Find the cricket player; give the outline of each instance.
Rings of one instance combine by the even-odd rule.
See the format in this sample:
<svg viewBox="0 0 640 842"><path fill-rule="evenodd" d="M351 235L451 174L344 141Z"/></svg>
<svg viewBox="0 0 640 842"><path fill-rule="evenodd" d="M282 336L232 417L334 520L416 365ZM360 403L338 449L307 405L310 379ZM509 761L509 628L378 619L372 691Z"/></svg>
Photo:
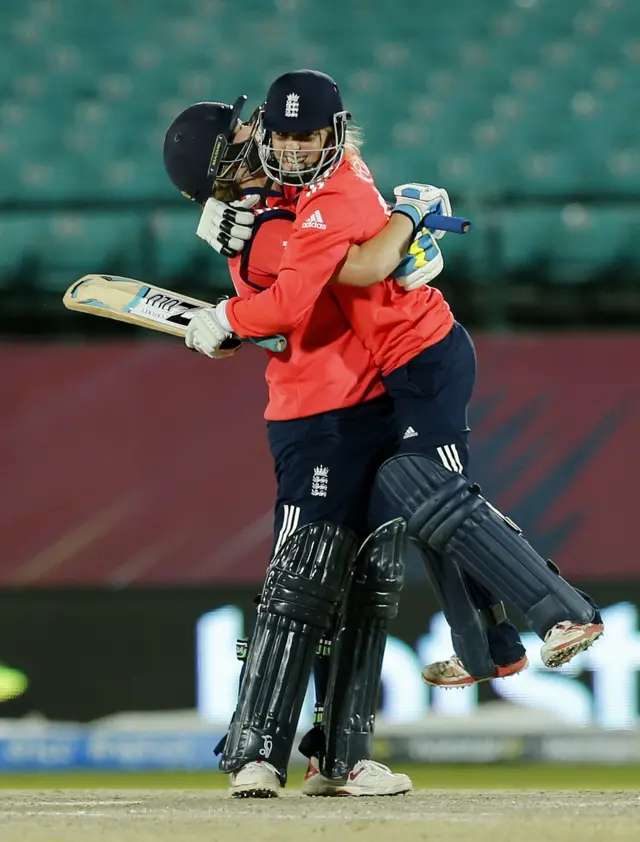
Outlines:
<svg viewBox="0 0 640 842"><path fill-rule="evenodd" d="M279 479L279 499L275 515L284 510L275 543L276 554L283 540L283 528L292 534L305 520L314 519L314 512L327 512L340 523L353 511L358 519L357 526L352 516L350 521L359 531L363 519L362 495L354 497L354 475L359 490L364 477L367 493L380 460L380 441L387 450L391 439L394 453L397 449L394 430L389 426L388 402L368 400L366 391L358 397L362 404L325 415L326 407L336 402L337 384L331 376L323 389L314 387L314 394L304 397L303 385L309 379L309 370L342 372L354 337L338 349L340 360L335 359L335 351L327 347L326 330L345 341L344 328L346 323L328 289L321 294L327 296L322 331L294 330L290 336L291 357L272 355L269 380L271 401L267 410L267 418L274 414L275 422L269 421L270 442ZM202 183L220 127L216 125L222 107L228 128L231 108L212 104L193 106L179 117L167 134L165 162L170 175L181 191L201 202L214 188L225 187L225 179L217 180L215 185ZM258 215L253 237L241 258L237 258L230 265L236 287L241 294L254 295L274 281L294 214L280 207ZM304 789L308 794L393 794L408 783L370 760L350 769L348 785L340 787L320 774L313 762ZM385 235L387 252L394 236L396 236L396 253L391 248L391 261L378 280L386 276L407 247L407 220L396 216L377 237L359 250L358 259L352 260L353 251L336 279L362 284L366 255ZM269 777L267 765L246 764L238 773L232 773L232 790L257 792L256 777ZM248 161L247 151L239 149L239 137L251 138L250 127L240 125L222 161L225 173L231 172L231 161ZM441 256L437 248L430 250L437 260L425 261L421 282L426 284L441 268ZM325 447L327 464L320 473L307 462L309 452L315 460L319 445ZM325 494L330 473L339 474L339 487L332 495ZM244 166L244 178L238 179L245 189L257 187ZM361 370L356 379L361 389L371 382L370 370L364 376ZM403 281L409 287L419 282L420 272L410 273ZM394 226L403 228L400 251L397 250L397 236L391 233ZM310 509L308 495L332 498L329 508L326 500L314 501ZM514 660L525 654L513 628L516 643L520 648ZM375 694L369 700L370 718L375 711ZM286 494L302 505L281 502ZM236 226L227 226L227 246ZM198 168L195 163L205 152L205 161ZM354 380L341 377L340 388ZM310 439L313 448L305 452L304 443ZM209 106L211 126L203 113ZM368 353L368 368L375 367ZM428 234L420 239L433 243ZM284 413L287 424L278 423ZM282 457L279 456L279 441L282 441ZM194 120L200 121L194 132Z"/></svg>
<svg viewBox="0 0 640 842"><path fill-rule="evenodd" d="M427 286L408 292L389 279L365 289L336 286L334 293L351 326L372 354L394 405L394 417L404 450L387 462L378 475L378 496L409 521L409 532L443 575L453 560L480 582L520 609L544 642L540 655L547 666L560 666L593 643L604 630L598 610L559 576L557 569L540 558L513 523L491 506L465 478L468 459L467 407L475 381L476 361L472 341L462 326L456 323L440 292ZM265 173L277 182L303 189L296 204L296 219L275 284L250 299L234 298L202 312L193 320L187 342L205 353L211 353L233 332L244 337L291 331L309 314L353 242L361 242L382 228L387 216L386 206L360 156L345 156L348 115L335 82L320 72L304 70L282 75L272 84L260 117L259 151ZM424 225L425 205L420 190L396 190L396 205L392 212L409 216L418 230Z"/></svg>

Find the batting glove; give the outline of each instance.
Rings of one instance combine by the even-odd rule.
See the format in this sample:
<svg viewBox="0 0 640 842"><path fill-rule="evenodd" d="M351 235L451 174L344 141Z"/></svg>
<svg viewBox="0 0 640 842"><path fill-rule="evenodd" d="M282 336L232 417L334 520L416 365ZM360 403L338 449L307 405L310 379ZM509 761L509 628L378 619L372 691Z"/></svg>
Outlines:
<svg viewBox="0 0 640 842"><path fill-rule="evenodd" d="M424 227L415 237L409 248L407 253L392 274L398 284L408 291L413 290L430 283L440 274L444 267L443 255L431 232Z"/></svg>
<svg viewBox="0 0 640 842"><path fill-rule="evenodd" d="M224 314L224 307L227 303L223 301L215 307L200 309L191 319L185 335L185 343L187 347L204 354L213 359L217 359L228 356L225 349L220 347L234 336ZM230 351L236 351L238 346L234 346Z"/></svg>
<svg viewBox="0 0 640 842"><path fill-rule="evenodd" d="M401 213L408 217L414 223L414 234L424 227L428 227L428 214L433 213L448 216L453 215L449 195L445 189L430 185L415 183L410 183L394 187L394 196L397 201L391 213ZM433 235L436 239L440 239L447 233L443 231L434 231Z"/></svg>
<svg viewBox="0 0 640 842"><path fill-rule="evenodd" d="M196 234L221 255L228 258L233 257L242 251L247 241L251 239L253 226L255 221L255 214L250 208L259 201L259 196L252 195L242 200L234 202L230 205L213 198L209 198L204 206Z"/></svg>

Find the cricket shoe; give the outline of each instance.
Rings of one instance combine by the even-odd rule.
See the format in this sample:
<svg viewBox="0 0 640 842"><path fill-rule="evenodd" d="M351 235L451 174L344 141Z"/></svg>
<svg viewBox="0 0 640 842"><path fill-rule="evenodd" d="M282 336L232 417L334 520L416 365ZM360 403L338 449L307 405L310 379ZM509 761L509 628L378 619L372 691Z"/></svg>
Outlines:
<svg viewBox="0 0 640 842"><path fill-rule="evenodd" d="M517 662L504 666L496 666L493 676L483 679L476 679L466 670L461 660L456 656L444 661L439 661L426 666L422 672L423 681L427 684L435 687L454 688L469 686L498 678L505 678L520 673L528 667L529 663L525 654Z"/></svg>
<svg viewBox="0 0 640 842"><path fill-rule="evenodd" d="M229 794L233 797L240 798L271 798L278 797L281 784L275 768L270 764L263 761L254 761L247 764L236 772L230 774Z"/></svg>
<svg viewBox="0 0 640 842"><path fill-rule="evenodd" d="M388 796L404 794L412 790L414 785L407 775L392 772L388 767L371 760L362 760L355 764L345 779L337 780L328 779L320 773L318 758L311 758L301 791L303 795L312 796Z"/></svg>
<svg viewBox="0 0 640 842"><path fill-rule="evenodd" d="M564 621L555 625L546 633L543 645L541 649L541 658L545 666L552 668L558 667L568 662L579 653L589 648L603 634L603 623L591 623L583 624Z"/></svg>

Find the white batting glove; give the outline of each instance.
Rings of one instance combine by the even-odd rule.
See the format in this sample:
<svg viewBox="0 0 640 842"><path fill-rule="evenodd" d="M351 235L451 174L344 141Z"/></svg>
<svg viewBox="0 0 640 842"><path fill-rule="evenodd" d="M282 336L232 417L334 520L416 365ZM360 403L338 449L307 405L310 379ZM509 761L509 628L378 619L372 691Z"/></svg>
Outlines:
<svg viewBox="0 0 640 842"><path fill-rule="evenodd" d="M418 232L422 227L426 227L428 221L423 218L431 213L449 216L453 215L449 195L445 189L426 184L410 183L394 187L394 194L397 203L391 211L402 213L410 218L414 225L414 232ZM443 231L434 231L433 235L436 239L440 239L447 233Z"/></svg>
<svg viewBox="0 0 640 842"><path fill-rule="evenodd" d="M408 291L413 290L430 283L440 274L444 267L443 255L431 232L424 228L416 234L405 256L392 274L398 284Z"/></svg>
<svg viewBox="0 0 640 842"><path fill-rule="evenodd" d="M187 347L204 354L213 359L219 359L228 355L225 349L221 349L221 344L233 336L232 332L224 314L224 309L220 304L215 307L200 309L191 319L185 335L185 343Z"/></svg>
<svg viewBox="0 0 640 842"><path fill-rule="evenodd" d="M204 206L196 234L224 257L232 257L241 252L247 241L251 239L253 226L255 221L255 215L250 208L259 201L259 196L251 195L242 200L234 202L230 205L213 198L209 198Z"/></svg>

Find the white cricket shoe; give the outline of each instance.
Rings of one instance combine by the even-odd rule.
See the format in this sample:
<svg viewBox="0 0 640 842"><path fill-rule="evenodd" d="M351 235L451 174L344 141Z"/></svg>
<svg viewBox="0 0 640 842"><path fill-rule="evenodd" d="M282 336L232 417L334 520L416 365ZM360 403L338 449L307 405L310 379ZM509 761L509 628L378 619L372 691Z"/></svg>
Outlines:
<svg viewBox="0 0 640 842"><path fill-rule="evenodd" d="M496 666L493 675L485 679L477 679L470 675L464 666L460 658L454 655L448 660L435 662L425 667L422 672L423 681L428 685L446 688L464 687L498 678L505 678L519 673L528 667L528 660L526 655L514 663L504 666Z"/></svg>
<svg viewBox="0 0 640 842"><path fill-rule="evenodd" d="M603 634L603 623L592 623L582 624L569 621L563 621L552 627L545 635L545 641L541 649L541 658L545 666L554 668L561 666L569 661L578 654L591 646Z"/></svg>
<svg viewBox="0 0 640 842"><path fill-rule="evenodd" d="M229 794L233 797L240 798L269 798L278 797L281 784L275 768L270 764L263 761L255 761L247 764L236 772L230 774Z"/></svg>
<svg viewBox="0 0 640 842"><path fill-rule="evenodd" d="M404 794L412 790L413 786L411 779L406 775L392 772L388 767L371 760L363 760L356 763L344 780L332 780L325 777L320 772L317 758L311 758L301 791L303 795L312 796L388 796Z"/></svg>
<svg viewBox="0 0 640 842"><path fill-rule="evenodd" d="M329 779L322 775L319 768L319 760L315 757L310 757L303 784L301 788L301 794L308 796L331 796L336 795L337 788L343 784L345 780L335 780Z"/></svg>

